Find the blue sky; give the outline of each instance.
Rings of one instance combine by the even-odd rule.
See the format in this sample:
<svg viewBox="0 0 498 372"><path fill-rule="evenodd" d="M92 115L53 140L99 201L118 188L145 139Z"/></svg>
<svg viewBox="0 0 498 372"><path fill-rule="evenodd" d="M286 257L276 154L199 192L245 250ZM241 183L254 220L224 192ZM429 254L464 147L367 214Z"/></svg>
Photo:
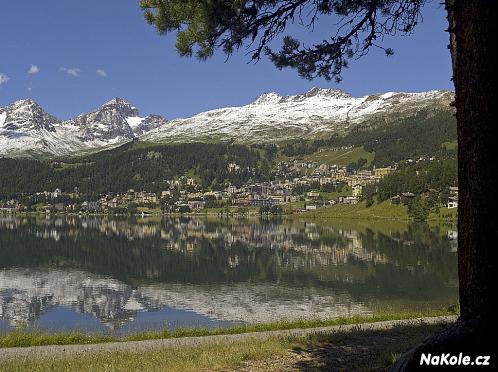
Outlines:
<svg viewBox="0 0 498 372"><path fill-rule="evenodd" d="M225 57L219 53L206 62L178 57L174 48L174 36L160 36L145 22L137 0L43 0L5 1L0 14L2 29L0 33L0 106L5 106L15 100L28 97L35 99L50 113L61 118L68 118L95 108L113 97L122 97L136 105L143 115L154 113L170 118L187 117L212 108L247 104L264 92L275 91L281 94L293 94L306 91L314 86L340 88L356 96L385 91L421 91L435 89L452 89L450 59L448 52L445 13L439 2L433 2L424 8L424 21L412 36L397 36L384 39L383 46L395 48L395 55L388 58L380 50L374 50L360 60L351 62L351 66L343 75L344 80L339 84L319 79L310 82L301 78L292 70L279 71L265 59L256 64L248 63L248 58L242 49L225 63ZM297 31L304 41L322 40L330 25L320 23L314 33Z"/></svg>

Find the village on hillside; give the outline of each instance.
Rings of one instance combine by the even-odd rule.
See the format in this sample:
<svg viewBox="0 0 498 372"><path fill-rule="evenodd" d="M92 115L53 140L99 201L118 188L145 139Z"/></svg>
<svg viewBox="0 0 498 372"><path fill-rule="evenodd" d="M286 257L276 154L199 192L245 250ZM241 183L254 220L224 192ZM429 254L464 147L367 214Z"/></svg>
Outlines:
<svg viewBox="0 0 498 372"><path fill-rule="evenodd" d="M337 204L356 204L362 200L364 188L368 185L374 185L395 170L395 166L367 169L353 169L349 166L330 165L314 161L289 160L277 162L274 171L274 180L269 182L249 182L238 187L228 183L221 190L203 189L195 178L183 176L173 180L164 180L167 188L158 193L145 190L130 189L125 192L115 193L107 192L92 198L80 193L77 186L72 190L42 190L32 195L26 195L21 199L0 200L0 213L20 213L24 212L53 213L151 214L166 213L192 213L215 209L237 207L238 212L244 214L251 208L259 208L260 213L282 214L282 206L287 206L287 210L296 213L313 210ZM446 203L448 209L458 208L458 187L450 187L450 194ZM407 204L415 195L409 192L405 192L390 198L393 204ZM236 163L230 163L227 171L236 172L239 167Z"/></svg>

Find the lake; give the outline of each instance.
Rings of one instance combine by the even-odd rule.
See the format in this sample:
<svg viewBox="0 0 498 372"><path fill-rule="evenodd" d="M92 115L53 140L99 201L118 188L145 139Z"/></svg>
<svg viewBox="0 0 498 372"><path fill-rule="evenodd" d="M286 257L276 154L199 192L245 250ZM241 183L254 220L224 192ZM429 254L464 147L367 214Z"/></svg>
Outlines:
<svg viewBox="0 0 498 372"><path fill-rule="evenodd" d="M119 335L160 328L189 327L215 327L246 322L266 322L283 319L324 318L374 313L385 310L415 310L437 308L456 304L458 296L456 238L454 229L441 227L432 228L425 224L330 220L326 222L270 219L160 218L116 218L112 217L44 216L30 217L0 216L0 331L23 327L55 331L79 330L86 333L107 332Z"/></svg>

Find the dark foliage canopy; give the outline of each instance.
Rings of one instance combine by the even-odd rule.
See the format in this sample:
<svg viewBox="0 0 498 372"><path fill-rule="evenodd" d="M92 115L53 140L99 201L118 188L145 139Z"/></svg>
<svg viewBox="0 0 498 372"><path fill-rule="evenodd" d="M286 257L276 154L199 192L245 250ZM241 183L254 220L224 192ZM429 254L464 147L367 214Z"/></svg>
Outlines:
<svg viewBox="0 0 498 372"><path fill-rule="evenodd" d="M107 192L124 192L131 188L156 192L167 189L168 185L164 180L172 180L185 175L193 175L203 188L213 187L214 189L223 187L226 182L239 186L250 180L261 181L269 181L270 171L265 145L258 149L240 145L212 144L195 143L148 146L131 142L117 148L82 157L63 159L59 161L39 161L15 159L0 159L0 200L46 190L51 191L57 188L69 193L77 186L82 194L95 195ZM241 168L235 172L229 172L229 163L235 163Z"/></svg>
<svg viewBox="0 0 498 372"><path fill-rule="evenodd" d="M397 33L410 34L421 19L420 9L427 0L141 0L141 4L146 20L162 34L176 32L176 48L181 56L195 56L200 59L206 59L212 56L216 49L220 49L228 56L245 46L254 61L259 60L262 54L266 54L279 70L286 67L297 69L300 76L309 79L317 77L340 80L342 70L348 66L348 61L365 55L371 47L382 48L388 56L394 53L392 49L383 47L379 43L385 35L392 35ZM282 36L288 26L294 23L311 30L318 21L326 22L331 25L331 32L326 39L312 45L306 45L290 35L285 35L279 51L271 46L277 37Z"/></svg>

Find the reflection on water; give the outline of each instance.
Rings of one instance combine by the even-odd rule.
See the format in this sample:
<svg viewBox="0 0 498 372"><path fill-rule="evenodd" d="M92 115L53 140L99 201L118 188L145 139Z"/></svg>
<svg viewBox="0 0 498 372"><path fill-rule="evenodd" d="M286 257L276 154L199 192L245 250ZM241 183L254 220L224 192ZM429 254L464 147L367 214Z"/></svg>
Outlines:
<svg viewBox="0 0 498 372"><path fill-rule="evenodd" d="M456 241L448 231L430 230L425 224L393 228L386 226L343 226L338 220L327 226L308 222L166 218L129 219L67 216L54 218L36 218L0 217L0 329L22 325L53 329L81 329L87 331L113 330L119 333L162 327L187 326L221 326L236 322L250 322L309 317L331 317L372 312L374 308L389 306L441 306L455 301L457 294Z"/></svg>

